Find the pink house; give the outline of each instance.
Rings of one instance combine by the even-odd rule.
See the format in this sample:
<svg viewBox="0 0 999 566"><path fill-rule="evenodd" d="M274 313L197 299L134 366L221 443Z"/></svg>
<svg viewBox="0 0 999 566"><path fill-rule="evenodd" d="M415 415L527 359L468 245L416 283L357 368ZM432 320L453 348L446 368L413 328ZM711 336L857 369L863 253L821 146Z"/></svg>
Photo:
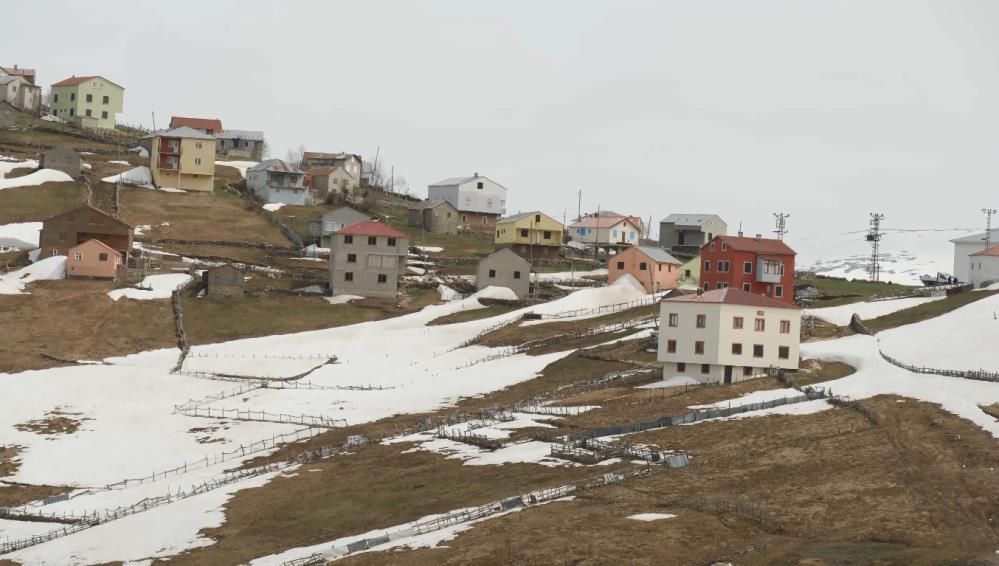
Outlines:
<svg viewBox="0 0 999 566"><path fill-rule="evenodd" d="M122 257L119 252L99 240L91 239L73 247L69 248L66 271L68 278L115 279L122 265Z"/></svg>
<svg viewBox="0 0 999 566"><path fill-rule="evenodd" d="M631 246L624 251L613 256L609 260L609 268L608 283L612 283L625 274L629 274L642 284L648 293L654 293L663 290L676 288L681 262L665 251L659 248L647 246Z"/></svg>

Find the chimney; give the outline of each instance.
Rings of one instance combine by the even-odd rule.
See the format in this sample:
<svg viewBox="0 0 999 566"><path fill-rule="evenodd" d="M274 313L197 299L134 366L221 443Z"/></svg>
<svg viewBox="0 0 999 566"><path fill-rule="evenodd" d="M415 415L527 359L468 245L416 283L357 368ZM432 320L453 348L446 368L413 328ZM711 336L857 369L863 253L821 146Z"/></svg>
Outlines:
<svg viewBox="0 0 999 566"><path fill-rule="evenodd" d="M18 64L14 64L16 65L13 65L13 69L17 70L18 68Z"/></svg>
<svg viewBox="0 0 999 566"><path fill-rule="evenodd" d="M761 238L761 234L756 234L755 237L756 240L760 240Z"/></svg>
<svg viewBox="0 0 999 566"><path fill-rule="evenodd" d="M479 176L478 172L475 172L473 176L473 177L477 177Z"/></svg>
<svg viewBox="0 0 999 566"><path fill-rule="evenodd" d="M743 237L744 233L740 230L738 233L738 237Z"/></svg>

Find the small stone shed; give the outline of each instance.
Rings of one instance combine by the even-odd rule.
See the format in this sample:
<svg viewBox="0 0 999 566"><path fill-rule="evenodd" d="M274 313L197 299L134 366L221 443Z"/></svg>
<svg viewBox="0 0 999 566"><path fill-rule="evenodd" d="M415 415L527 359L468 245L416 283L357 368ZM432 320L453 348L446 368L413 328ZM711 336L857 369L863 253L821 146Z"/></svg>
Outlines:
<svg viewBox="0 0 999 566"><path fill-rule="evenodd" d="M203 276L207 296L219 296L242 297L245 293L245 279L243 271L231 265L222 265L222 266L211 268L206 271Z"/></svg>
<svg viewBox="0 0 999 566"><path fill-rule="evenodd" d="M43 153L40 162L40 167L46 169L52 169L64 172L75 179L80 177L82 168L82 159L80 155L73 151L65 148L54 148Z"/></svg>

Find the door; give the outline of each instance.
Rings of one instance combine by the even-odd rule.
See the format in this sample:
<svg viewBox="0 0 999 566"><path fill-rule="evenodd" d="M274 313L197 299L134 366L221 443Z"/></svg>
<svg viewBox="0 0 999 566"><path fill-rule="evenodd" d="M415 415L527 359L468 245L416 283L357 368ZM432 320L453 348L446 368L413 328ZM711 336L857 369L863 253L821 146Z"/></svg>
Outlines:
<svg viewBox="0 0 999 566"><path fill-rule="evenodd" d="M724 371L724 384L731 384L732 382L733 366L725 366Z"/></svg>
<svg viewBox="0 0 999 566"><path fill-rule="evenodd" d="M683 245L685 245L685 233L681 230L678 234L678 244L682 246Z"/></svg>

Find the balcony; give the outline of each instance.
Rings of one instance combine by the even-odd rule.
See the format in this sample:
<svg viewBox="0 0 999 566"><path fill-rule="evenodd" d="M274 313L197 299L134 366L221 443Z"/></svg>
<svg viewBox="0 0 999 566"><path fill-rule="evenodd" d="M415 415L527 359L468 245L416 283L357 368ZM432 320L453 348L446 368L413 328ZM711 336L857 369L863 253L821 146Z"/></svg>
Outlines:
<svg viewBox="0 0 999 566"><path fill-rule="evenodd" d="M158 150L160 154L169 154L176 155L180 154L180 140L173 138L162 138Z"/></svg>
<svg viewBox="0 0 999 566"><path fill-rule="evenodd" d="M161 154L158 161L158 168L162 170L164 169L171 170L175 170L179 169L179 158L175 156Z"/></svg>
<svg viewBox="0 0 999 566"><path fill-rule="evenodd" d="M756 272L756 281L764 283L779 283L784 273L784 267L780 259L760 257L757 259Z"/></svg>

